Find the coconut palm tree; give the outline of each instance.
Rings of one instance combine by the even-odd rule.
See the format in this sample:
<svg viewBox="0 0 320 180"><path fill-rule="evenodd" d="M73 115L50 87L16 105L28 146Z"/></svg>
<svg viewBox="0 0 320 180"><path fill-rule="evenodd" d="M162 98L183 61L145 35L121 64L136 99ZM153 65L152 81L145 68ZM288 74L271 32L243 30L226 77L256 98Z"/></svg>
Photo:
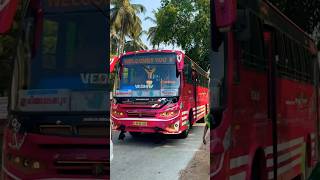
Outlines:
<svg viewBox="0 0 320 180"><path fill-rule="evenodd" d="M125 38L131 34L139 34L142 30L142 24L140 19L137 14L142 13L144 13L146 10L144 6L140 4L132 4L131 5L130 0L111 0L111 5L112 7L110 11L111 15L110 16L111 30L117 33L119 37L118 48L118 52L119 54L123 52L125 43Z"/></svg>
<svg viewBox="0 0 320 180"><path fill-rule="evenodd" d="M119 37L117 33L115 31L111 30L110 33L110 50L111 54L116 54L118 53L118 49Z"/></svg>
<svg viewBox="0 0 320 180"><path fill-rule="evenodd" d="M156 35L158 28L156 19L155 19L151 17L146 17L145 20L148 20L155 24L156 24L156 26L150 27L148 31L147 32L147 41L148 39L151 43L153 47L154 50L155 46L158 46L159 48L160 43L156 41ZM154 14L157 12L153 11Z"/></svg>
<svg viewBox="0 0 320 180"><path fill-rule="evenodd" d="M125 46L125 51L130 51L145 50L149 48L143 43L143 41L141 40L141 36L144 34L146 34L146 31L142 31L138 34L133 34L129 35L131 39L132 40L126 41Z"/></svg>

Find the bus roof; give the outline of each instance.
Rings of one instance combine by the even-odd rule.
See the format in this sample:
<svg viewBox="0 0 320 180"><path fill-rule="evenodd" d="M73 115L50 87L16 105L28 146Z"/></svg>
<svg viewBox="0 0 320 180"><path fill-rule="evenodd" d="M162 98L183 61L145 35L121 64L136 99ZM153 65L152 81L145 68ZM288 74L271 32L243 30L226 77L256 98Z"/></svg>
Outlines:
<svg viewBox="0 0 320 180"><path fill-rule="evenodd" d="M259 7L248 7L252 10L261 16L267 23L271 25L275 28L284 33L292 39L300 43L308 49L311 53L315 54L317 53L317 49L313 38L308 34L300 27L291 20L272 4L268 1L264 0L260 3Z"/></svg>

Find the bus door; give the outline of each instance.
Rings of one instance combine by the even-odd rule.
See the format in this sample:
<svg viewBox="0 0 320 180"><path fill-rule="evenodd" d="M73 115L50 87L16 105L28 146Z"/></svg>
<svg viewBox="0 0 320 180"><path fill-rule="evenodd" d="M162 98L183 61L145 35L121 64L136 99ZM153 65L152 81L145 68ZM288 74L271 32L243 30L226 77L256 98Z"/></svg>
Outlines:
<svg viewBox="0 0 320 180"><path fill-rule="evenodd" d="M268 62L268 117L271 121L272 127L272 135L273 157L273 164L278 164L278 150L277 152L278 146L277 147L278 140L278 135L277 114L277 97L276 76L276 63L279 59L278 53L277 51L278 47L276 47L276 39L275 32L274 28L267 25L264 25L264 35L263 33L264 41L264 46L265 56ZM273 175L277 177L278 171L277 173L277 168L273 168Z"/></svg>
<svg viewBox="0 0 320 180"><path fill-rule="evenodd" d="M195 110L193 114L193 117L196 117L197 113L196 114L197 110L196 112L197 108L197 103L198 105L197 100L198 102L197 93L198 93L197 90L197 81L198 81L197 77L197 73L193 68L192 71L192 76L193 92L194 106ZM193 121L197 120L195 119L197 118L193 118Z"/></svg>

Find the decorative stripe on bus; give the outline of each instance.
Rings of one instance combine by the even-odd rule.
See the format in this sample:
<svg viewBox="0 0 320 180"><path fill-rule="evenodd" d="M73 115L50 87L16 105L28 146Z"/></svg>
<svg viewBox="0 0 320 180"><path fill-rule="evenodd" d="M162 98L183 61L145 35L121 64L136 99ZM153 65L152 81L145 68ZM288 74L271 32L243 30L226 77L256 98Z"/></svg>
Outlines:
<svg viewBox="0 0 320 180"><path fill-rule="evenodd" d="M203 111L202 111L195 113L194 112L194 116L200 114L205 113L204 109Z"/></svg>
<svg viewBox="0 0 320 180"><path fill-rule="evenodd" d="M197 109L204 108L206 106L204 105L200 106L198 106Z"/></svg>
<svg viewBox="0 0 320 180"><path fill-rule="evenodd" d="M202 114L200 114L193 117L195 120L195 118L204 117L204 113Z"/></svg>
<svg viewBox="0 0 320 180"><path fill-rule="evenodd" d="M300 164L301 160L301 157L299 157L299 158L293 161L286 165L279 168L278 169L277 174L278 176L290 170L296 166ZM273 171L269 171L268 175L268 179L272 179L274 178Z"/></svg>
<svg viewBox="0 0 320 180"><path fill-rule="evenodd" d="M202 108L196 111L198 113L206 110L204 109L206 108Z"/></svg>
<svg viewBox="0 0 320 180"><path fill-rule="evenodd" d="M188 111L184 111L183 110L182 115L184 115L188 114Z"/></svg>
<svg viewBox="0 0 320 180"><path fill-rule="evenodd" d="M186 116L184 116L180 119L183 121L188 119L188 117Z"/></svg>
<svg viewBox="0 0 320 180"><path fill-rule="evenodd" d="M205 108L201 109L200 109L196 111L193 111L193 115L198 114L204 112L205 112Z"/></svg>
<svg viewBox="0 0 320 180"><path fill-rule="evenodd" d="M244 170L243 172L233 175L229 177L229 180L245 180L246 176L246 172Z"/></svg>
<svg viewBox="0 0 320 180"><path fill-rule="evenodd" d="M201 106L196 107L198 108L193 108L193 111L198 111L202 109L205 109L205 105Z"/></svg>
<svg viewBox="0 0 320 180"><path fill-rule="evenodd" d="M247 165L249 161L249 156L247 155L243 155L245 156L241 156L231 159L230 162L230 169L232 169L245 165Z"/></svg>
<svg viewBox="0 0 320 180"><path fill-rule="evenodd" d="M290 150L290 151L285 153L285 154L278 156L278 166L282 163L288 161L288 160L290 161L280 167L278 167L278 171L277 174L278 176L288 171L293 168L301 162L301 157L303 154L302 150L303 150L302 146L304 142L304 138L300 137L280 144L278 144L277 152L287 150L293 147L295 147L295 148ZM269 168L274 166L272 156L267 159L267 167ZM266 155L272 155L273 151L272 146L268 146L265 150ZM274 178L273 173L273 169L271 168L268 173L268 179L272 179Z"/></svg>
<svg viewBox="0 0 320 180"><path fill-rule="evenodd" d="M195 116L199 117L205 114L205 112L203 112L197 115Z"/></svg>
<svg viewBox="0 0 320 180"><path fill-rule="evenodd" d="M278 156L278 166L281 163L286 161L298 155L301 155L302 151L301 146L298 147L298 148L285 154ZM267 160L267 167L272 167L273 165L273 159L271 156L271 158Z"/></svg>
<svg viewBox="0 0 320 180"><path fill-rule="evenodd" d="M197 110L206 106L204 105L200 106L197 106L195 109L195 107L191 109L195 111L197 108Z"/></svg>
<svg viewBox="0 0 320 180"><path fill-rule="evenodd" d="M294 139L290 141L284 143L278 144L277 150L278 152L283 150L288 149L292 147L303 143L304 142L304 138L303 137L299 137L301 138ZM265 148L265 151L266 155L272 154L273 152L273 146L267 146L269 147Z"/></svg>
<svg viewBox="0 0 320 180"><path fill-rule="evenodd" d="M188 124L188 121L183 121L182 124L183 127L185 125Z"/></svg>

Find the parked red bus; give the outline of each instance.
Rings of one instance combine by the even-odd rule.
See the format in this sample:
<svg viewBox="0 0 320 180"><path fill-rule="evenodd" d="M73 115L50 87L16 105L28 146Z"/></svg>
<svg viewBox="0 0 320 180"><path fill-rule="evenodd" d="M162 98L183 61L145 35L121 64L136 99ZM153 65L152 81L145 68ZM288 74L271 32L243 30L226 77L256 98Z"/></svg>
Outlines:
<svg viewBox="0 0 320 180"><path fill-rule="evenodd" d="M113 99L111 107L112 126L114 130L117 130L129 132L134 136L144 133L180 134L182 138L187 137L191 126L206 115L208 110L208 74L193 61L183 53L179 51L163 50L142 50L144 51L129 52L113 60L112 63L117 63L116 67L111 64L110 67L115 67L116 75L114 84Z"/></svg>
<svg viewBox="0 0 320 180"><path fill-rule="evenodd" d="M17 4L20 3L19 14L22 22L17 21L20 26L17 44L17 52L14 64L13 76L9 102L9 116L7 126L5 127L3 141L2 179L26 180L37 179L62 179L66 180L93 179L109 179L109 108L108 104L109 98L106 72L109 68L106 62L108 51L108 18L106 14L109 3L103 0L83 1L32 0L5 0L0 9L0 32L3 33L9 29L13 16L16 12Z"/></svg>
<svg viewBox="0 0 320 180"><path fill-rule="evenodd" d="M314 41L300 28L267 1L228 0L220 1L211 0L211 36L212 40L210 86L212 93L210 102L214 125L211 134L211 179L218 180L280 179L285 180L307 178L318 159L319 101L319 68Z"/></svg>

